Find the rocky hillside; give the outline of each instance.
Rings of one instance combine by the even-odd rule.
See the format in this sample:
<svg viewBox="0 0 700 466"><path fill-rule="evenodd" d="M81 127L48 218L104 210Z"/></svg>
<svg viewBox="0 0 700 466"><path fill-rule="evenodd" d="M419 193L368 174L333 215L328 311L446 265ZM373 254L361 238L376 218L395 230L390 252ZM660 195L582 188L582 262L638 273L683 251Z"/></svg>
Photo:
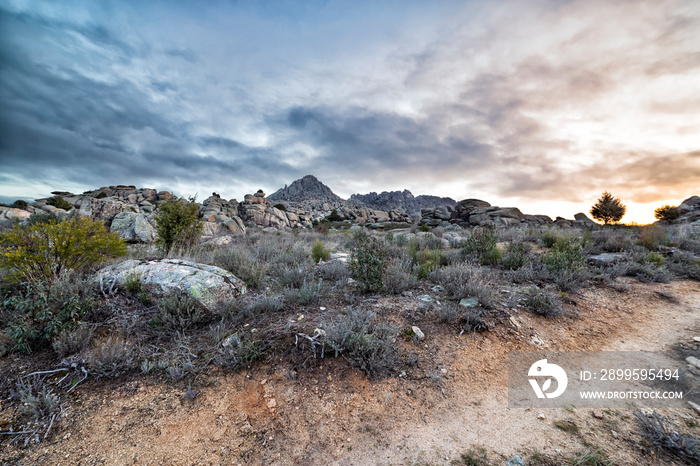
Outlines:
<svg viewBox="0 0 700 466"><path fill-rule="evenodd" d="M446 206L455 207L458 202L451 198L428 195L415 196L409 190L384 192L378 194L374 191L367 194L352 194L349 200L354 203L361 203L366 206L376 209L388 211L395 210L401 210L406 212L410 215L419 215L422 209L433 208L440 206Z"/></svg>
<svg viewBox="0 0 700 466"><path fill-rule="evenodd" d="M295 181L290 185L280 189L267 197L270 202L281 201L304 202L309 201L327 203L336 203L344 200L338 196L327 186L321 182L313 175L307 175L302 178Z"/></svg>

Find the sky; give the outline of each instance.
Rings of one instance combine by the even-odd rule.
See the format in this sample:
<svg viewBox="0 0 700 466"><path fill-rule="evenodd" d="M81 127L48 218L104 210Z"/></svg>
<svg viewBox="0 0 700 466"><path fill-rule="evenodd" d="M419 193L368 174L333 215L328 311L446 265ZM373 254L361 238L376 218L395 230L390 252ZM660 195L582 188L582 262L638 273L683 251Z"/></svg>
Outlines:
<svg viewBox="0 0 700 466"><path fill-rule="evenodd" d="M569 217L588 210L606 190L629 207L623 221L651 222L654 208L700 194L700 2L655 0L377 1L222 1L8 1L0 2L0 201L46 197L54 190L78 193L104 186L124 184L174 191L177 195L205 198L212 192L238 199L261 188L268 194L305 175L313 174L339 195L409 189L415 194L484 199L494 205L519 207L524 213Z"/></svg>

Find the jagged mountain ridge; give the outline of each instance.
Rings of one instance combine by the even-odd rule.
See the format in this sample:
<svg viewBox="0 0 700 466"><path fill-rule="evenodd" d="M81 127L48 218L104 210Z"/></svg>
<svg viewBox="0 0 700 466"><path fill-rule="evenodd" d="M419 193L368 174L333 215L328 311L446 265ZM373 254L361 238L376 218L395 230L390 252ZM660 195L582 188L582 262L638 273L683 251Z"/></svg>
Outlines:
<svg viewBox="0 0 700 466"><path fill-rule="evenodd" d="M453 198L428 195L422 195L414 196L408 189L401 191L382 192L382 193L371 192L367 194L353 194L350 198L350 202L359 202L366 206L375 209L387 211L394 210L402 210L412 215L418 215L425 208L434 208L440 206L447 205L453 207L458 203Z"/></svg>
<svg viewBox="0 0 700 466"><path fill-rule="evenodd" d="M271 201L307 202L312 201L332 202L359 207L365 207L385 211L400 210L417 216L423 208L432 208L445 205L453 207L457 204L454 198L425 195L414 196L409 190L376 193L372 192L365 194L352 194L349 200L345 200L338 196L327 186L312 175L307 175L276 191L266 198Z"/></svg>

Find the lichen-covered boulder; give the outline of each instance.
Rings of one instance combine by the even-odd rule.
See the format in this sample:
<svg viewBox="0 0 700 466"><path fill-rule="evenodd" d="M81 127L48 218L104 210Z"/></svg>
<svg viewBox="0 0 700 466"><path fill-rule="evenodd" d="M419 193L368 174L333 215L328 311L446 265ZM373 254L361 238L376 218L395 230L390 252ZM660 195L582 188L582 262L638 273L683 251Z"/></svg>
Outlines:
<svg viewBox="0 0 700 466"><path fill-rule="evenodd" d="M156 260L129 260L104 268L97 273L96 279L109 282L116 280L117 284L123 284L127 281L136 278L151 292L157 296L166 296L176 294L187 294L208 309L212 309L219 301L231 299L247 292L245 283L231 273L218 267L189 261L173 259L158 259Z"/></svg>
<svg viewBox="0 0 700 466"><path fill-rule="evenodd" d="M157 235L155 227L155 221L152 216L130 212L121 212L114 217L109 230L116 232L128 242L135 242L150 243L155 242Z"/></svg>

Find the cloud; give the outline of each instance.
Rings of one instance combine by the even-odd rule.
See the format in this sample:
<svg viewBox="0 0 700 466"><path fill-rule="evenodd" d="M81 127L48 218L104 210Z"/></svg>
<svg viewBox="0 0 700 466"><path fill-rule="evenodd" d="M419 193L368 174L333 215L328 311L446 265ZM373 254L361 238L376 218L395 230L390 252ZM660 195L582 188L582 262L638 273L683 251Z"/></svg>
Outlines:
<svg viewBox="0 0 700 466"><path fill-rule="evenodd" d="M534 1L526 2L446 2L428 7L419 1L345 6L331 2L310 6L263 7L253 3L213 4L197 9L185 3L138 3L70 4L66 9L39 2L23 9L12 5L0 7L0 163L16 179L46 180L76 190L117 183L217 192L237 197L260 187L270 192L310 172L346 195L363 190L404 189L463 198L479 193L495 203L499 197L525 200L580 199L608 188L643 203L670 193L685 197L697 189L700 115L696 96L700 79L700 7L689 1L654 2Z"/></svg>

